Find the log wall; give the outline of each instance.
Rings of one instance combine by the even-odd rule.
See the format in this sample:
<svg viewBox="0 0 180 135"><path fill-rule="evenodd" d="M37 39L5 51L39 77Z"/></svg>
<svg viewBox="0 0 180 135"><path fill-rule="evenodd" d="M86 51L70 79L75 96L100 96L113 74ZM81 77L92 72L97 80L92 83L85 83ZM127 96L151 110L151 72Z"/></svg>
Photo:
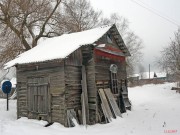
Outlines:
<svg viewBox="0 0 180 135"><path fill-rule="evenodd" d="M65 59L65 66L64 64L65 70L65 105L64 105L66 109L65 116L65 126L68 126L67 119L67 110L75 109L73 110L75 111L77 115L80 110L81 112L81 101L82 85L81 86L82 75L81 71L82 67L82 54L80 49L77 50Z"/></svg>
<svg viewBox="0 0 180 135"><path fill-rule="evenodd" d="M82 108L81 104L82 82L81 84L82 76L82 65L85 65L87 80L88 103L89 109L89 124L94 124L100 122L102 118L101 112L102 112L100 105L100 101L97 90L101 88L105 89L106 88L110 88L110 73L109 69L111 64L116 64L118 67L118 80L126 79L126 66L125 62L117 61L99 56L95 56L93 49L94 46L84 46L74 52L67 57L63 60L57 60L46 62L31 64L18 65L17 68L17 114L18 118L22 117L26 117L36 119L41 119L46 120L50 122L58 122L68 127L67 115L67 111L73 109L78 116L78 119L81 123L82 119L81 112ZM45 77L47 81L41 83L48 83L48 90L49 94L48 101L49 101L48 105L48 109L49 109L47 114L40 114L32 112L28 110L28 83L29 78L36 78L39 77ZM118 84L121 85L121 83Z"/></svg>
<svg viewBox="0 0 180 135"><path fill-rule="evenodd" d="M59 122L63 124L64 124L64 116L65 108L64 110L65 92L65 85L64 64L62 60L62 62L56 61L53 61L49 62L32 64L18 65L17 68L17 116L18 118L22 117L26 117L36 119L41 119L46 120L50 122ZM48 86L48 90L49 94L48 99L49 103L48 104L48 113L46 114L40 114L33 112L29 111L28 106L28 80L32 80L29 78L37 78L40 77L45 77L49 85Z"/></svg>
<svg viewBox="0 0 180 135"><path fill-rule="evenodd" d="M121 80L125 80L127 76L126 73L126 65L124 60L124 62L120 61L114 60L107 58L99 56L95 56L94 58L94 62L95 66L94 65L95 71L95 86L97 90L101 89L105 89L110 88L111 90L111 85L110 68L111 64L116 64L118 68L117 76L118 82L118 88L120 91L121 87ZM103 117L102 113L100 97L98 96L98 92L97 94L97 100L96 100L98 116L99 116L99 121L103 121ZM115 98L118 104L118 98L120 98L119 95L121 94L119 90L118 93L119 94L114 95Z"/></svg>

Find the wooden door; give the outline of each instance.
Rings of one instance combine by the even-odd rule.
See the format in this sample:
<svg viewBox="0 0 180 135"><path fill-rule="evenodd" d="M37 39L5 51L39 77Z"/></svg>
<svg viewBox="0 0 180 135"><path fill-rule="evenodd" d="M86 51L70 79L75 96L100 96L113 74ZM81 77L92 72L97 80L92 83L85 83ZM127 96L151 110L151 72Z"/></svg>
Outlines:
<svg viewBox="0 0 180 135"><path fill-rule="evenodd" d="M28 79L28 111L35 113L42 114L47 114L49 109L48 110L49 106L49 95L48 84L45 80L47 79L42 79L42 77L37 77L39 78L32 78Z"/></svg>

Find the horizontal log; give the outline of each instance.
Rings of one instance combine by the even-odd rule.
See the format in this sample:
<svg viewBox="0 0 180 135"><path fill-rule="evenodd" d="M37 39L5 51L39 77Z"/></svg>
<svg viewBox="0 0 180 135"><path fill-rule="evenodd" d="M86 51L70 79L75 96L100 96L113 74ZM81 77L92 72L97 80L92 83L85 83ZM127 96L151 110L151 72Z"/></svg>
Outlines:
<svg viewBox="0 0 180 135"><path fill-rule="evenodd" d="M87 104L89 105L89 109L94 110L96 110L96 106L97 108L96 104Z"/></svg>
<svg viewBox="0 0 180 135"><path fill-rule="evenodd" d="M171 90L175 90L180 91L180 88L176 87L172 87Z"/></svg>

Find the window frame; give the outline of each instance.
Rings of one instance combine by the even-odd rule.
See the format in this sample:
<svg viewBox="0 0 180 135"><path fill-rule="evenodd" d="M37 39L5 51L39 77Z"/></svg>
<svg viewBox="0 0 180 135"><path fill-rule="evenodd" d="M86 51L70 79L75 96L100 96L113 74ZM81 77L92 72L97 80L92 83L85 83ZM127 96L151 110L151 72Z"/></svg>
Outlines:
<svg viewBox="0 0 180 135"><path fill-rule="evenodd" d="M110 80L111 84L110 82L111 86L111 92L114 94L119 94L118 85L118 77L117 79L118 68L116 64L111 64L110 67ZM116 66L116 73L114 70Z"/></svg>

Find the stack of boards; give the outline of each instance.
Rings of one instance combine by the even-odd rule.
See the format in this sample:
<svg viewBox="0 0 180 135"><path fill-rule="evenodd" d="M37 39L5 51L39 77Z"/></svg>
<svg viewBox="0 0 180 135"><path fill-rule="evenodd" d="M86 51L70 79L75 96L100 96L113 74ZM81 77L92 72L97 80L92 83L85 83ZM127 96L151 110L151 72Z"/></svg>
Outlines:
<svg viewBox="0 0 180 135"><path fill-rule="evenodd" d="M99 89L99 94L101 101L101 106L103 111L104 117L105 115L106 122L111 122L113 117L114 118L115 118L119 116L120 117L122 117L121 114L120 110L114 97L113 94L112 94L110 89Z"/></svg>
<svg viewBox="0 0 180 135"><path fill-rule="evenodd" d="M110 89L100 89L98 90L101 101L101 105L103 113L105 117L106 123L111 122L112 120L112 118L122 117L121 114L120 110ZM78 123L77 120L76 114L74 110L74 109L72 109L67 111L68 120L67 123L68 121L68 125L69 127L73 127ZM82 118L83 122L82 122L85 127L87 123L86 122L88 112L87 114L86 110L88 110L84 107L86 106L85 104L85 100L82 92Z"/></svg>

